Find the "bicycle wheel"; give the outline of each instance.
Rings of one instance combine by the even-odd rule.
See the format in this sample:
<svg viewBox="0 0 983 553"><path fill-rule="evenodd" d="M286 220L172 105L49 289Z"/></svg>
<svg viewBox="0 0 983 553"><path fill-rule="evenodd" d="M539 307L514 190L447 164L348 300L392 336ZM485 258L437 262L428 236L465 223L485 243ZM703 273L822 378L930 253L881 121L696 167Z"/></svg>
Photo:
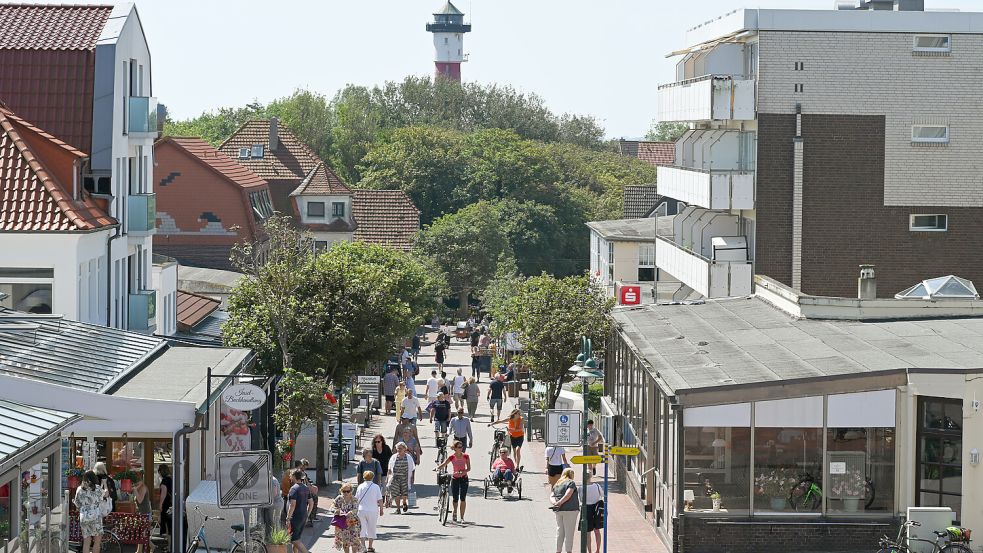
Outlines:
<svg viewBox="0 0 983 553"><path fill-rule="evenodd" d="M105 532L102 537L100 552L103 553L121 553L122 549L120 540L113 532Z"/></svg>
<svg viewBox="0 0 983 553"><path fill-rule="evenodd" d="M265 545L262 541L252 538L251 538L243 542L237 542L230 553L268 553Z"/></svg>
<svg viewBox="0 0 983 553"><path fill-rule="evenodd" d="M875 495L876 491L873 483L867 480L865 484L865 504L865 509L870 509L875 499Z"/></svg>
<svg viewBox="0 0 983 553"><path fill-rule="evenodd" d="M941 549L941 553L972 553L972 549L963 544L955 543L951 543L945 547Z"/></svg>
<svg viewBox="0 0 983 553"><path fill-rule="evenodd" d="M38 538L38 553L60 553L62 550L62 544L61 539L55 536L42 536Z"/></svg>
<svg viewBox="0 0 983 553"><path fill-rule="evenodd" d="M439 498L438 507L438 517L442 525L446 525L447 521L447 516L449 511L448 507L449 499L449 495L446 488L442 488Z"/></svg>
<svg viewBox="0 0 983 553"><path fill-rule="evenodd" d="M442 448L438 449L436 463L438 464L443 463L446 459L446 450Z"/></svg>

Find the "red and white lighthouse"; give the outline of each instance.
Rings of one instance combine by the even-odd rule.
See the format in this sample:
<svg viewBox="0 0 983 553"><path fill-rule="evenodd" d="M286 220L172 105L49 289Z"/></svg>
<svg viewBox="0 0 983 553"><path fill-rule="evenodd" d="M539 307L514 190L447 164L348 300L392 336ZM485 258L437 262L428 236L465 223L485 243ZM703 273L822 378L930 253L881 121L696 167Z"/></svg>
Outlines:
<svg viewBox="0 0 983 553"><path fill-rule="evenodd" d="M426 30L432 33L434 38L436 76L461 81L461 64L466 58L463 51L463 42L464 34L471 31L471 24L464 24L464 14L448 0L441 10L433 14L434 22L426 24Z"/></svg>

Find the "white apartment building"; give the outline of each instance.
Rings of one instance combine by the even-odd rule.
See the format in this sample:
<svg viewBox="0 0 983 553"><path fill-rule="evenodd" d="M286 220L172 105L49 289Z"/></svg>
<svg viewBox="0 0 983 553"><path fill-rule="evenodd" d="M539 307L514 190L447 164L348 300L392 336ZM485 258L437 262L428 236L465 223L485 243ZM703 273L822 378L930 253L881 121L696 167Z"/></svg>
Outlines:
<svg viewBox="0 0 983 553"><path fill-rule="evenodd" d="M14 115L84 153L71 176L60 176L60 184L68 189L72 201L108 215L117 224L105 225L85 236L63 235L44 225L11 227L0 233L0 286L11 280L2 273L19 271L50 291L48 309L72 319L133 330L170 334L176 331L176 270L160 259L155 265L151 244L156 224L153 143L157 135L157 100L152 96L151 57L149 48L135 5L127 3L114 6L26 5L0 5L0 27L9 30L0 41L0 97Z"/></svg>
<svg viewBox="0 0 983 553"><path fill-rule="evenodd" d="M983 50L983 13L927 12L919 0L875 0L828 10L739 9L688 30L673 81L658 88L659 120L689 123L691 130L676 143L675 162L658 168L658 193L688 203L656 241L656 265L704 297L715 298L751 295L754 274L765 275L803 293L822 296L855 296L859 264L876 265L881 295L889 297L926 278L950 274L983 282L983 266L971 253L983 245L983 170L978 162L983 113L978 91L983 83L978 61Z"/></svg>

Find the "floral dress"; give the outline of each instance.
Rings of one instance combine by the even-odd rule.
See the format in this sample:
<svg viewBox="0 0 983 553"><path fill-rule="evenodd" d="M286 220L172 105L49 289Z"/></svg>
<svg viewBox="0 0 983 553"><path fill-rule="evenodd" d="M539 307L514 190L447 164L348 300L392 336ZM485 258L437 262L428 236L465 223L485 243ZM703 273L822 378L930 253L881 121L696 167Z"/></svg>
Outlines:
<svg viewBox="0 0 983 553"><path fill-rule="evenodd" d="M343 550L345 546L351 547L355 545L356 549L361 546L360 531L360 524L357 514L358 504L353 494L347 500L343 495L339 495L334 501L335 510L335 514L344 514L351 513L347 519L347 527L343 529L335 527L335 549L339 550Z"/></svg>
<svg viewBox="0 0 983 553"><path fill-rule="evenodd" d="M97 490L89 490L79 486L73 502L78 509L79 513L88 509L99 509L102 498L102 494L101 489ZM80 526L83 538L101 536L103 532L102 520L99 516L95 520L87 521L82 521L80 515Z"/></svg>

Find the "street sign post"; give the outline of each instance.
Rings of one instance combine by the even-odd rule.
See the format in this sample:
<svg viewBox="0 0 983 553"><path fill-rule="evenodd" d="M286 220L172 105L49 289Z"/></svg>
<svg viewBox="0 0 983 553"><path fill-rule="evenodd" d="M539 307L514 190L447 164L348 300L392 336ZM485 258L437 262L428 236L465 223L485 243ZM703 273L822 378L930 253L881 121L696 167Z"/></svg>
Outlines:
<svg viewBox="0 0 983 553"><path fill-rule="evenodd" d="M570 460L572 464L582 465L585 464L601 464L606 462L605 456L597 455L590 455L586 456L573 456Z"/></svg>
<svg viewBox="0 0 983 553"><path fill-rule="evenodd" d="M546 442L547 446L577 447L581 445L583 424L583 415L581 411L575 410L554 410L546 411Z"/></svg>
<svg viewBox="0 0 983 553"><path fill-rule="evenodd" d="M615 455L636 456L640 454L640 449L636 447L613 446L608 448L607 452L610 454Z"/></svg>
<svg viewBox="0 0 983 553"><path fill-rule="evenodd" d="M216 453L218 503L220 508L238 508L267 507L273 504L273 494L271 488L272 457L269 451L246 451L240 452Z"/></svg>

